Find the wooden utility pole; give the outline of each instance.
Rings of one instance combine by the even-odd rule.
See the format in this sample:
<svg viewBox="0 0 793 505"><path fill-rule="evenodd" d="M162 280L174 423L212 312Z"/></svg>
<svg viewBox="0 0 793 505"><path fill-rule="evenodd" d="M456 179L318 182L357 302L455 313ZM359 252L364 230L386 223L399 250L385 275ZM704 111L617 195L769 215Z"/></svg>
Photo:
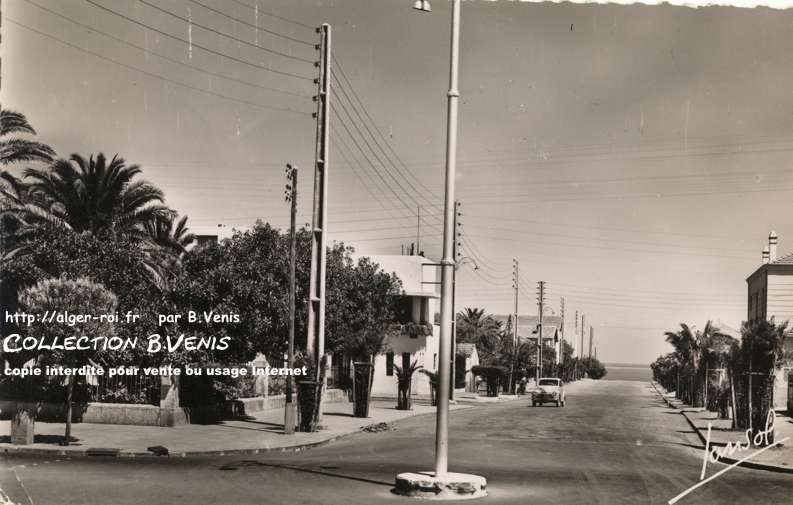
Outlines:
<svg viewBox="0 0 793 505"><path fill-rule="evenodd" d="M585 367L583 363L583 359L584 355L583 353L584 347L584 342L585 320L585 314L581 314L581 335L580 342L579 357L579 361L581 361L581 373L580 377L583 378L585 374Z"/></svg>
<svg viewBox="0 0 793 505"><path fill-rule="evenodd" d="M517 356L518 336L518 311L519 289L519 261L515 258L513 258L513 280L514 298L513 331L513 340L512 355L509 379L508 384L508 391L511 395L514 381L514 369Z"/></svg>
<svg viewBox="0 0 793 505"><path fill-rule="evenodd" d="M288 164L286 172L288 181L286 199L290 204L290 247L289 270L289 321L288 344L288 369L294 369L294 355L296 288L296 226L298 169ZM286 390L284 424L284 430L286 434L293 434L295 430L295 405L293 401L293 380L291 374L286 375Z"/></svg>
<svg viewBox="0 0 793 505"><path fill-rule="evenodd" d="M452 353L451 365L451 386L449 399L454 401L454 390L456 386L456 363L457 335L456 331L457 327L456 322L457 315L456 306L456 295L457 291L456 274L459 267L458 263L461 256L459 239L461 235L460 228L460 224L458 219L461 215L459 211L460 205L460 201L455 201L454 224L454 231L453 255L455 263L452 275L452 340L451 355Z"/></svg>
<svg viewBox="0 0 793 505"><path fill-rule="evenodd" d="M591 325L590 327L589 344L588 357L591 361L592 355L593 345L594 329Z"/></svg>
<svg viewBox="0 0 793 505"><path fill-rule="evenodd" d="M565 319L565 298L561 297L560 315L561 319L560 328L560 334L561 336L559 348L559 354L557 357L557 361L559 365L559 377L562 378L564 367L564 341Z"/></svg>
<svg viewBox="0 0 793 505"><path fill-rule="evenodd" d="M416 253L420 255L421 254L420 243L420 235L421 217L420 212L421 208L419 205L417 208L417 224L416 247ZM456 237L455 239L455 244L456 242Z"/></svg>
<svg viewBox="0 0 793 505"><path fill-rule="evenodd" d="M575 323L573 337L571 340L572 344L575 345L575 340L578 333L578 312L576 309L575 314ZM578 380L578 370L579 366L578 362L575 363L574 378L576 380Z"/></svg>
<svg viewBox="0 0 793 505"><path fill-rule="evenodd" d="M542 375L542 361L543 339L543 322L544 300L544 289L545 281L538 281L538 326L537 330L538 334L537 347L537 370L536 377L537 385L539 385L539 380Z"/></svg>
<svg viewBox="0 0 793 505"><path fill-rule="evenodd" d="M315 425L320 423L322 408L322 398L325 391L323 366L325 326L326 247L327 231L327 206L329 158L330 76L331 48L331 26L324 23L318 30L321 36L319 45L320 59L318 65L320 70L319 77L314 81L318 84L317 111L314 115L317 120L312 225L312 242L306 351L317 367L314 380L324 382L318 388L317 406L315 410Z"/></svg>

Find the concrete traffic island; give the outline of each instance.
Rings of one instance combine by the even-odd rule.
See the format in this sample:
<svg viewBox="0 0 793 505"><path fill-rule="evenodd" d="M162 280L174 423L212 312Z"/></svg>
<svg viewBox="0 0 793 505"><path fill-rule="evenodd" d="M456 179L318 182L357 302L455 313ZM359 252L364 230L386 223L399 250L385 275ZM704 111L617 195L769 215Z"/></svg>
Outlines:
<svg viewBox="0 0 793 505"><path fill-rule="evenodd" d="M397 475L395 485L395 494L416 498L439 500L454 500L480 498L487 496L487 483L484 477L469 474L449 473L436 477L434 472L410 472Z"/></svg>

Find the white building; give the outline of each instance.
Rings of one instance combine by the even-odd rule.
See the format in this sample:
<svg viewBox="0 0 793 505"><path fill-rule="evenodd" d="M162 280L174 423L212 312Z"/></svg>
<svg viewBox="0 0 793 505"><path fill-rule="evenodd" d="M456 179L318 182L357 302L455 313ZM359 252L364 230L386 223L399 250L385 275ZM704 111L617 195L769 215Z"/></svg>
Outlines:
<svg viewBox="0 0 793 505"><path fill-rule="evenodd" d="M372 396L397 396L397 378L394 366L405 367L415 361L427 371L438 371L438 351L439 327L435 322L435 315L439 307L436 280L437 266L430 260L421 256L387 255L368 256L386 272L395 274L402 281L402 303L398 321L403 330L390 336L387 342L387 352L376 357L372 390ZM413 377L412 393L416 395L430 395L430 380L425 374L416 372Z"/></svg>

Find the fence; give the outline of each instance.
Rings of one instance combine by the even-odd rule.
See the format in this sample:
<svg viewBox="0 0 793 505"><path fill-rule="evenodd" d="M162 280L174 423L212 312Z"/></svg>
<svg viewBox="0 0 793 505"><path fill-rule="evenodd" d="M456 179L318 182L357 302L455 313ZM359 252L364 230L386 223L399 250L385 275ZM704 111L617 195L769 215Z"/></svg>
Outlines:
<svg viewBox="0 0 793 505"><path fill-rule="evenodd" d="M145 375L141 373L136 375L119 375L111 377L104 375L87 377L89 397L91 402L106 403L139 404L160 405L160 397L161 377L154 375Z"/></svg>

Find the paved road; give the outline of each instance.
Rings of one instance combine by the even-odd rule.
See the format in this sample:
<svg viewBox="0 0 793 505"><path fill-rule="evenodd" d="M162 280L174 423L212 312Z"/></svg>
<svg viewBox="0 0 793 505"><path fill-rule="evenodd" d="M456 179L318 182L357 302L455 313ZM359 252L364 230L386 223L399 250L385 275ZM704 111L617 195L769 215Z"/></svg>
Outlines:
<svg viewBox="0 0 793 505"><path fill-rule="evenodd" d="M577 383L568 389L568 404L565 408L545 407L531 408L523 401L484 406L452 413L450 437L451 470L482 474L488 478L490 496L481 503L617 505L663 504L698 481L701 465L701 451L695 448L697 440L682 416L666 408L647 383L623 381ZM84 459L61 461L7 456L0 471L0 487L15 503L43 505L88 504L301 504L361 504L406 502L391 493L394 474L432 467L434 417L425 416L399 422L397 431L375 434L361 434L329 446L300 453L247 457L225 457L194 459ZM682 499L679 504L793 504L793 476L736 468ZM709 466L709 474L724 466Z"/></svg>

